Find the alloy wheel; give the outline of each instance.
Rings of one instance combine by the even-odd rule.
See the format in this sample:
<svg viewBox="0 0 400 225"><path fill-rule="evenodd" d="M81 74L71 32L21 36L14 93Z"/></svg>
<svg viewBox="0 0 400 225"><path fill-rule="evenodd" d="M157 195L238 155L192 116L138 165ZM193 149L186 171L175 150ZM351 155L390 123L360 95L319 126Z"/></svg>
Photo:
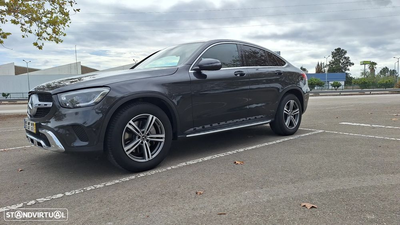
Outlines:
<svg viewBox="0 0 400 225"><path fill-rule="evenodd" d="M300 115L300 109L296 101L294 100L290 100L284 105L283 116L284 122L286 126L288 129L292 129L296 128L297 124L299 123Z"/></svg>
<svg viewBox="0 0 400 225"><path fill-rule="evenodd" d="M165 142L165 131L164 126L160 120L156 116L149 114L141 114L136 116L127 123L123 131L122 136L122 146L126 155L133 160L139 162L146 162L151 160L159 154L162 149Z"/></svg>

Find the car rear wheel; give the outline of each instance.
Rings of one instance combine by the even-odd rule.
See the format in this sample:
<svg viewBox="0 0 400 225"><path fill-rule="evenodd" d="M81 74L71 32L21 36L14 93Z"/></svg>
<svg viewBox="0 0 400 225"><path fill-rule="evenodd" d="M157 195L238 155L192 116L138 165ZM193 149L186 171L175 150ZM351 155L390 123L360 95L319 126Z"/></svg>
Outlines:
<svg viewBox="0 0 400 225"><path fill-rule="evenodd" d="M172 128L168 117L161 109L154 105L146 103L135 103L124 108L117 113L111 121L107 134L106 141L106 151L110 161L128 171L136 172L148 170L157 166L166 156L170 148L172 140Z"/></svg>
<svg viewBox="0 0 400 225"><path fill-rule="evenodd" d="M274 133L281 135L291 135L297 132L301 122L302 116L302 110L300 102L296 96L292 94L286 94L283 98L279 105L276 113L275 118L270 124L270 126Z"/></svg>

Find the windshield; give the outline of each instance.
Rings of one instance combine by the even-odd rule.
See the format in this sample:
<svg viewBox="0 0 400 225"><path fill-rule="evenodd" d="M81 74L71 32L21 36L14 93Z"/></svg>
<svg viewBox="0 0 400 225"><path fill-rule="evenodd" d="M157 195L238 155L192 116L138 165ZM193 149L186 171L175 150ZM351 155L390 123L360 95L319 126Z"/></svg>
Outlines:
<svg viewBox="0 0 400 225"><path fill-rule="evenodd" d="M152 68L169 67L173 67L178 66L187 61L189 58L203 43L187 43L189 44L184 44L172 47L167 48L158 52L144 61L133 69L145 69Z"/></svg>

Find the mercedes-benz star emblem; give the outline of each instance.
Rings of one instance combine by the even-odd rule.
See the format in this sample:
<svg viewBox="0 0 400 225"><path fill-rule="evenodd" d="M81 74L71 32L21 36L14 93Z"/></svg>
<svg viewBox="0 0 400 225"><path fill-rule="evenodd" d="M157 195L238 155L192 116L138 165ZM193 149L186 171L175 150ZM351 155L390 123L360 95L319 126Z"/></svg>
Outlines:
<svg viewBox="0 0 400 225"><path fill-rule="evenodd" d="M28 115L33 116L35 115L37 111L37 107L36 103L40 102L39 101L38 97L35 93L34 95L31 95L30 99L29 97L28 107L27 111Z"/></svg>

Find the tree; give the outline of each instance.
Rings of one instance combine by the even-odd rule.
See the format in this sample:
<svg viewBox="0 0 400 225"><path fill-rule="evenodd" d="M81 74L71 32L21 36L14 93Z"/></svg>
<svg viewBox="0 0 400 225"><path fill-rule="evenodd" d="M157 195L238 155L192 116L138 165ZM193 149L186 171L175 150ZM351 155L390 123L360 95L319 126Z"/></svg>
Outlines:
<svg viewBox="0 0 400 225"><path fill-rule="evenodd" d="M337 81L336 81L334 81L331 86L336 90L339 90L337 89L343 85L339 82Z"/></svg>
<svg viewBox="0 0 400 225"><path fill-rule="evenodd" d="M345 85L349 86L353 84L353 80L356 79L349 74L351 73L346 73L346 76Z"/></svg>
<svg viewBox="0 0 400 225"><path fill-rule="evenodd" d="M73 7L77 4L75 0L31 0L27 1L21 0L0 0L0 23L5 24L9 22L14 25L18 26L22 33L22 38L26 38L31 35L35 36L36 40L32 44L40 50L44 49L43 48L45 41L59 43L63 42L62 38L66 36L65 29L70 25L70 13L71 11L75 13L81 10ZM13 34L4 30L0 27L0 44L3 45L8 37Z"/></svg>
<svg viewBox="0 0 400 225"><path fill-rule="evenodd" d="M10 93L2 93L2 97L3 97L7 99L10 95Z"/></svg>
<svg viewBox="0 0 400 225"><path fill-rule="evenodd" d="M299 68L306 73L308 73L308 70L302 66Z"/></svg>
<svg viewBox="0 0 400 225"><path fill-rule="evenodd" d="M354 80L354 84L360 85L358 86L362 89L365 89L370 88L372 84L370 80L366 78L359 78Z"/></svg>
<svg viewBox="0 0 400 225"><path fill-rule="evenodd" d="M308 85L311 91L312 90L316 88L314 87L320 86L324 86L325 83L321 80L317 78L313 77L308 80Z"/></svg>
<svg viewBox="0 0 400 225"><path fill-rule="evenodd" d="M332 53L332 58L328 65L329 65L328 72L333 73L345 73L350 70L348 69L355 64L352 61L351 63L350 57L346 56L347 52L345 49L340 48L336 48Z"/></svg>
<svg viewBox="0 0 400 225"><path fill-rule="evenodd" d="M324 68L324 63L320 62L322 63L317 62L317 64L315 68L315 73L325 73Z"/></svg>
<svg viewBox="0 0 400 225"><path fill-rule="evenodd" d="M398 72L394 69L389 71L390 76L398 76Z"/></svg>
<svg viewBox="0 0 400 225"><path fill-rule="evenodd" d="M378 75L382 77L386 77L386 76L390 75L390 69L388 67L384 67L379 71Z"/></svg>
<svg viewBox="0 0 400 225"><path fill-rule="evenodd" d="M383 77L385 78L381 78L378 82L378 86L384 88L384 89L389 88L390 88L394 87L395 83L395 79L392 77Z"/></svg>
<svg viewBox="0 0 400 225"><path fill-rule="evenodd" d="M375 76L375 72L377 64L376 62L371 61L371 62L368 67L370 71L370 74L373 76Z"/></svg>

